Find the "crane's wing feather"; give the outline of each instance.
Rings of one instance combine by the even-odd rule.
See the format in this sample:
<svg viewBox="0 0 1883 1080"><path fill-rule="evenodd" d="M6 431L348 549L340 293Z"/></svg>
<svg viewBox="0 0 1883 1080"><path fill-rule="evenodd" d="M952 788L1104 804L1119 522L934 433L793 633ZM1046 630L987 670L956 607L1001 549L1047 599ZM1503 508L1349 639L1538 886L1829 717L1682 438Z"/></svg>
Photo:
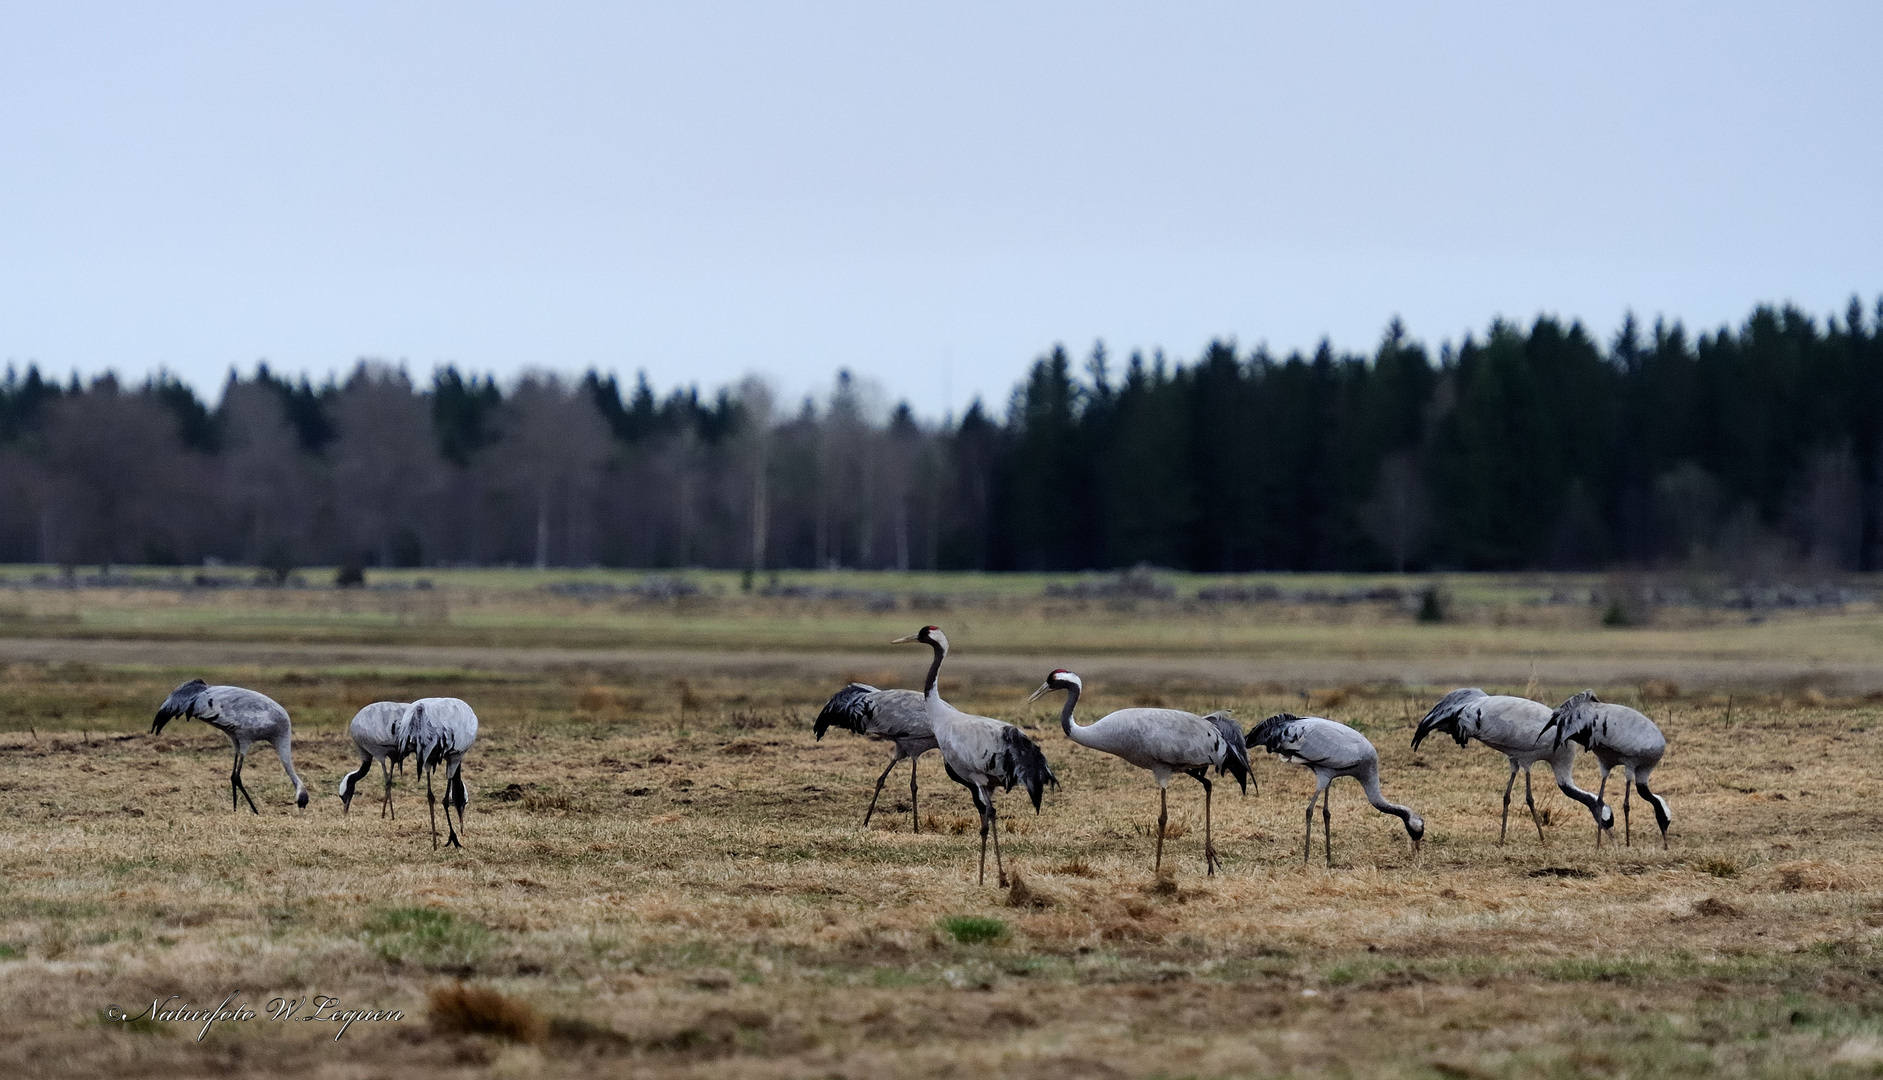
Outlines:
<svg viewBox="0 0 1883 1080"><path fill-rule="evenodd" d="M1000 733L1000 768L994 774L1006 778L1005 788L1009 790L1017 783L1025 789L1037 813L1040 809L1044 786L1049 783L1057 788L1057 781L1040 747L1016 727L1003 724Z"/></svg>
<svg viewBox="0 0 1883 1080"><path fill-rule="evenodd" d="M841 689L829 699L815 720L813 727L815 738L820 741L829 728L834 726L861 734L865 733L870 713L869 698L879 692L876 687L858 682L853 682Z"/></svg>
<svg viewBox="0 0 1883 1080"><path fill-rule="evenodd" d="M1250 785L1252 771L1243 734L1228 710L1221 710L1202 717L1217 730L1224 740L1227 751L1218 769L1219 777L1225 770L1235 777L1245 795Z"/></svg>
<svg viewBox="0 0 1883 1080"><path fill-rule="evenodd" d="M180 716L194 716L192 709L197 699L208 686L201 678L191 680L177 687L164 701L155 715L150 733L158 734L170 720Z"/></svg>
<svg viewBox="0 0 1883 1080"><path fill-rule="evenodd" d="M1460 722L1465 719L1467 710L1471 703L1486 696L1480 688L1463 688L1448 693L1427 713L1418 726L1412 739L1412 748L1417 749L1426 738L1435 731L1443 732L1452 736L1459 746L1465 746L1470 736L1469 726Z"/></svg>

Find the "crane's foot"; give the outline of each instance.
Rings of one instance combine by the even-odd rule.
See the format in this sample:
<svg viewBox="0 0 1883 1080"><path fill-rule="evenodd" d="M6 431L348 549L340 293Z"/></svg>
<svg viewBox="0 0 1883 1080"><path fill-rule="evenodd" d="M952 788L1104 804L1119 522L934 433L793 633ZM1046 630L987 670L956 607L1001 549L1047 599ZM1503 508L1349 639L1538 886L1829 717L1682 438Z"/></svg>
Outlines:
<svg viewBox="0 0 1883 1080"><path fill-rule="evenodd" d="M1212 844L1206 842L1205 852L1206 862L1206 876L1214 876L1215 871L1221 865L1220 860Z"/></svg>

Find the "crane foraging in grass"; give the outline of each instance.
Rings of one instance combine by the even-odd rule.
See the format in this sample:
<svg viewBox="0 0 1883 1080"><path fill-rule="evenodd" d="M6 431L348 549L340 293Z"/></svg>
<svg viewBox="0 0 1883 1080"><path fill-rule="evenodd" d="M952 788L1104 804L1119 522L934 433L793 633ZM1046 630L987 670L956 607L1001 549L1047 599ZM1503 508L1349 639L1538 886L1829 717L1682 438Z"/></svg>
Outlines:
<svg viewBox="0 0 1883 1080"><path fill-rule="evenodd" d="M1304 866L1310 857L1313 808L1317 798L1321 801L1327 866L1331 866L1331 820L1326 794L1333 779L1349 775L1361 783L1369 803L1377 810L1402 819L1416 859L1425 829L1423 819L1408 807L1389 802L1380 794L1378 752L1356 729L1329 719L1281 713L1260 722L1247 735L1247 747L1259 746L1287 762L1301 764L1314 772L1318 786L1307 807L1304 843Z"/></svg>
<svg viewBox="0 0 1883 1080"><path fill-rule="evenodd" d="M464 809L469 799L462 777L462 757L476 740L479 719L468 704L457 698L434 697L420 699L407 706L393 725L392 734L398 756L415 755L417 770L425 776L434 848L439 844L436 832L436 798L433 787L433 776L439 764L445 764L447 779L443 801L449 837L447 846L460 847L459 833L464 830ZM458 810L458 827L452 829L451 810L454 804Z"/></svg>
<svg viewBox="0 0 1883 1080"><path fill-rule="evenodd" d="M339 791L343 806L343 816L348 813L359 782L366 778L376 760L380 764L384 777L384 793L382 801L382 818L390 816L396 818L392 802L392 763L402 758L392 732L394 724L408 707L408 703L383 701L369 704L359 710L350 722L348 732L362 756L358 769L343 776Z"/></svg>
<svg viewBox="0 0 1883 1080"><path fill-rule="evenodd" d="M1422 719L1411 741L1412 749L1418 749L1424 739L1435 732L1448 733L1461 748L1474 738L1508 758L1510 773L1504 793L1499 845L1505 842L1512 789L1520 768L1526 784L1525 801L1542 842L1543 832L1531 791L1531 766L1538 761L1549 761L1560 792L1589 809L1597 826L1598 847L1603 830L1612 829L1614 813L1597 795L1579 788L1572 779L1576 747L1550 739L1546 730L1552 711L1547 705L1520 697L1487 694L1477 688L1464 688L1447 693Z"/></svg>
<svg viewBox="0 0 1883 1080"><path fill-rule="evenodd" d="M924 683L925 708L948 776L968 789L980 817L981 848L979 882L985 884L985 858L990 830L994 837L998 884L1004 887L1008 884L999 847L997 817L994 801L995 790L1009 791L1016 785L1023 787L1038 813L1045 784L1058 784L1039 746L1014 726L991 718L962 713L941 698L938 688L939 671L948 651L947 638L938 627L928 626L911 635L897 639L891 643L918 643L930 646L934 655Z"/></svg>
<svg viewBox="0 0 1883 1080"><path fill-rule="evenodd" d="M289 714L281 705L264 695L248 689L224 685L211 686L198 678L178 686L163 702L154 718L150 733L158 735L171 719L181 716L196 719L218 729L230 738L234 748L234 761L231 775L232 811L239 810L238 798L246 799L253 813L260 814L241 777L246 754L258 743L267 743L273 748L296 791L295 805L304 810L309 800L307 787L292 765L292 729Z"/></svg>
<svg viewBox="0 0 1883 1080"><path fill-rule="evenodd" d="M1574 695L1553 711L1545 725L1545 731L1555 730L1554 745L1560 746L1565 740L1580 743L1594 754L1600 766L1598 798L1604 793L1609 773L1618 764L1625 769L1624 805L1624 845L1631 846L1630 823L1630 788L1639 793L1653 808L1666 850L1672 814L1664 799L1650 790L1648 779L1665 754L1666 740L1659 728L1646 715L1626 706L1600 701L1590 689Z"/></svg>
<svg viewBox="0 0 1883 1080"><path fill-rule="evenodd" d="M832 696L814 722L814 735L820 741L830 726L840 727L874 739L891 742L894 748L890 761L878 780L863 825L867 828L887 778L895 765L906 758L910 760L910 799L913 831L919 833L920 825L916 769L922 754L937 747L937 742L928 718L926 702L923 693L901 689L880 690L865 683L851 683Z"/></svg>
<svg viewBox="0 0 1883 1080"><path fill-rule="evenodd" d="M1234 776L1246 795L1249 781L1249 761L1242 732L1225 710L1204 716L1166 708L1134 708L1115 711L1085 726L1074 722L1074 712L1082 690L1082 680L1069 670L1055 669L1028 700L1032 701L1052 691L1068 693L1061 716L1062 731L1075 743L1112 754L1133 765L1151 772L1161 794L1153 875L1161 873L1161 857L1167 820L1167 784L1179 771L1199 781L1205 792L1205 845L1206 873L1212 877L1220 863L1213 845L1211 818L1212 787L1207 771L1214 766L1219 777L1226 771Z"/></svg>

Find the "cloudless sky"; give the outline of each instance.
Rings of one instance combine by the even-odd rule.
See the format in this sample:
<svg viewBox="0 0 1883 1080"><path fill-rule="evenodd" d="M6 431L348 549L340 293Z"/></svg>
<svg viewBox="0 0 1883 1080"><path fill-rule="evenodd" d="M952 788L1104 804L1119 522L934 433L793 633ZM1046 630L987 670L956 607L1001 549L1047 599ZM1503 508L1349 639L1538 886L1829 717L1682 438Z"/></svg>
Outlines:
<svg viewBox="0 0 1883 1080"><path fill-rule="evenodd" d="M1707 327L1741 320L1756 301L1794 302L1819 316L1883 293L1883 4L1845 3L914 4L26 3L0 0L0 358L58 373L171 369L213 397L230 367L342 373L362 355L404 361L422 381L439 362L508 377L527 367L646 373L658 388L767 374L788 397L825 390L843 365L934 417L979 393L1000 407L1028 362L1055 343L1192 357L1214 336L1284 352L1319 341L1366 351L1395 314L1433 346L1503 317L1557 313L1609 336L1627 309Z"/></svg>

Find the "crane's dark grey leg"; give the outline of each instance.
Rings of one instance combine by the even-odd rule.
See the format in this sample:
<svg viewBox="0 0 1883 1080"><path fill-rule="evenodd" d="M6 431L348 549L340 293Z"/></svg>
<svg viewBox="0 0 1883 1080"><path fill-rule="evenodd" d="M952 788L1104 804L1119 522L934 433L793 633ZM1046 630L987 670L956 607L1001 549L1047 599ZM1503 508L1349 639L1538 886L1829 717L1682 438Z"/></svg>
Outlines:
<svg viewBox="0 0 1883 1080"><path fill-rule="evenodd" d="M1527 764L1524 768L1524 776L1526 787L1526 803L1538 832L1540 844L1545 842L1539 815L1534 805L1531 783L1530 768Z"/></svg>
<svg viewBox="0 0 1883 1080"><path fill-rule="evenodd" d="M888 776L900 759L899 756L892 759L881 775L876 783L874 793L862 826L867 829L885 783Z"/></svg>
<svg viewBox="0 0 1883 1080"><path fill-rule="evenodd" d="M1503 798L1502 820L1500 824L1499 847L1503 846L1506 839L1508 816L1511 799L1511 793L1519 768L1515 759L1510 760L1510 772Z"/></svg>
<svg viewBox="0 0 1883 1080"><path fill-rule="evenodd" d="M235 755L231 778L232 786L232 811L239 810L239 805L235 805L235 795L238 791L240 796L247 801L253 813L259 816L259 812L241 777L244 755L238 750Z"/></svg>
<svg viewBox="0 0 1883 1080"><path fill-rule="evenodd" d="M1154 876L1161 874L1161 856L1164 840L1165 829L1167 824L1167 789L1160 785L1160 813L1157 821L1155 854L1154 863Z"/></svg>
<svg viewBox="0 0 1883 1080"><path fill-rule="evenodd" d="M1325 858L1327 867L1331 869L1331 815L1328 796L1324 793L1321 802L1321 806L1323 817L1323 826Z"/></svg>
<svg viewBox="0 0 1883 1080"><path fill-rule="evenodd" d="M1318 787L1312 795L1306 809L1305 820L1304 847L1304 867L1309 863L1311 855L1312 820L1316 801L1323 796L1325 791L1325 787Z"/></svg>
<svg viewBox="0 0 1883 1080"><path fill-rule="evenodd" d="M1005 872L999 845L997 812L992 800L992 792L990 791L987 798L988 810L988 820L992 830L997 866L997 882L999 887L1005 888L1009 884Z"/></svg>
<svg viewBox="0 0 1883 1080"><path fill-rule="evenodd" d="M912 832L919 835L920 825L919 807L917 799L917 783L916 768L919 762L919 756L911 759L910 787L912 820Z"/></svg>
<svg viewBox="0 0 1883 1080"><path fill-rule="evenodd" d="M452 828L451 812L454 803L459 797L458 793L461 786L461 781L456 771L447 771L447 786L444 798L444 813L446 818L448 834L447 846L461 848L458 831ZM462 807L459 808L459 822L461 826L463 820Z"/></svg>
<svg viewBox="0 0 1883 1080"><path fill-rule="evenodd" d="M382 819L389 817L396 819L396 813L393 809L392 792L393 783L391 761L382 759L381 764L384 777L384 795L382 803Z"/></svg>
<svg viewBox="0 0 1883 1080"><path fill-rule="evenodd" d="M1206 875L1211 877L1221 864L1213 846L1212 823L1212 804L1213 790L1212 785L1205 774L1200 770L1190 774L1202 784L1205 792L1205 821L1206 835L1205 839Z"/></svg>
<svg viewBox="0 0 1883 1080"><path fill-rule="evenodd" d="M1631 800L1632 788L1625 777L1624 784L1624 841L1625 847L1631 847Z"/></svg>
<svg viewBox="0 0 1883 1080"><path fill-rule="evenodd" d="M436 831L436 798L433 786L432 776L435 769L424 769L427 787L428 809L430 814L431 832L435 851L438 846L438 839Z"/></svg>

